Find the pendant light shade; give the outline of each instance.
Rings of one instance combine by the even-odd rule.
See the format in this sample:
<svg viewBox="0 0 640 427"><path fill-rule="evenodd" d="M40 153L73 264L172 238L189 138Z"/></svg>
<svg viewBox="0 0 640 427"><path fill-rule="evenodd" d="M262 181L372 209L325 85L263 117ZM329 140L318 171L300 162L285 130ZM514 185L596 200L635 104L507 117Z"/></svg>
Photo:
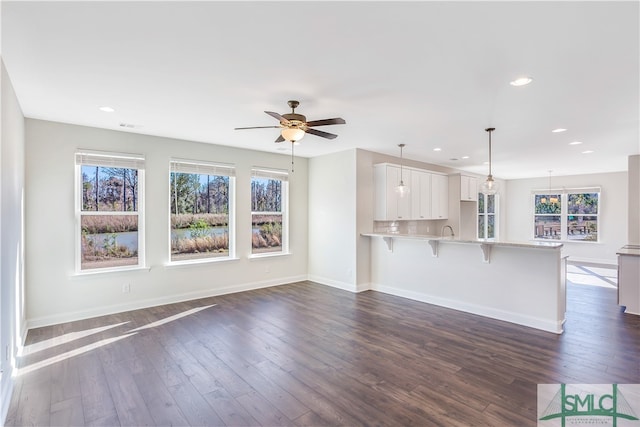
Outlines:
<svg viewBox="0 0 640 427"><path fill-rule="evenodd" d="M491 134L496 128L487 128L485 129L489 134L489 173L486 179L483 183L481 187L481 193L488 195L493 195L497 193L498 189L498 183L493 179L492 172L492 155Z"/></svg>
<svg viewBox="0 0 640 427"><path fill-rule="evenodd" d="M402 178L403 174L403 157L402 155L405 144L397 144L400 148L400 155L401 159L400 166L400 177L398 186L396 186L395 190L397 194L401 197L405 196L410 192L410 188L406 185L404 183Z"/></svg>

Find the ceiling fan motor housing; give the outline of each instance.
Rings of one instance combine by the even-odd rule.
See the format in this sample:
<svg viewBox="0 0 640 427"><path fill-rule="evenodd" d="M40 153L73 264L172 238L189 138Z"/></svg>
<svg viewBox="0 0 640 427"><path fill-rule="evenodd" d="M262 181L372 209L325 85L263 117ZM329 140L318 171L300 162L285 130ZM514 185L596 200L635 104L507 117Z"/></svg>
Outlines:
<svg viewBox="0 0 640 427"><path fill-rule="evenodd" d="M286 119L290 122L291 122L291 125L299 126L305 123L306 123L306 118L304 115L293 113L289 113L287 114L283 114L282 117Z"/></svg>

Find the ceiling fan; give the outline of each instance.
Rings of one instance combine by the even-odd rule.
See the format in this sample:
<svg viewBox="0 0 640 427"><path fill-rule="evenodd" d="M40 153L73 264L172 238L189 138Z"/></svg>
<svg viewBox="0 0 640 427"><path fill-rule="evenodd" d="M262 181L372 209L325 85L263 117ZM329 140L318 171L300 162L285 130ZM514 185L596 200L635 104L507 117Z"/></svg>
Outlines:
<svg viewBox="0 0 640 427"><path fill-rule="evenodd" d="M335 139L338 135L314 129L314 127L321 126L341 124L346 124L345 120L341 118L322 119L322 120L307 121L305 116L300 114L295 113L295 108L299 107L299 101L289 99L288 104L292 109L291 113L281 115L275 112L265 111L265 113L280 121L279 126L261 126L234 128L237 130L267 128L281 128L281 134L274 142L279 143L285 141L296 142L303 138L306 133L317 136L329 139Z"/></svg>

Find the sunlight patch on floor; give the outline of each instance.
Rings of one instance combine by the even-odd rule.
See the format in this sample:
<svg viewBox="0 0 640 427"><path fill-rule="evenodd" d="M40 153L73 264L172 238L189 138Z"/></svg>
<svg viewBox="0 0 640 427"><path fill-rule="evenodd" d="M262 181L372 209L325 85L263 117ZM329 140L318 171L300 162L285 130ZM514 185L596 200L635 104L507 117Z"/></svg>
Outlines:
<svg viewBox="0 0 640 427"><path fill-rule="evenodd" d="M149 329L155 327L165 324L198 312L214 306L217 304L210 305L194 308L177 314L148 324L131 330L130 332L137 332L145 329Z"/></svg>
<svg viewBox="0 0 640 427"><path fill-rule="evenodd" d="M613 268L609 268L569 264L567 267L567 280L575 284L582 285L596 286L617 289L617 269Z"/></svg>
<svg viewBox="0 0 640 427"><path fill-rule="evenodd" d="M29 365L24 367L18 368L14 371L16 376L20 376L62 361L66 359L80 355L129 337L134 335L137 333L131 333L106 339L63 353L41 361Z"/></svg>
<svg viewBox="0 0 640 427"><path fill-rule="evenodd" d="M82 331L71 332L54 338L48 339L22 347L20 351L19 356L32 354L52 347L65 344L76 340L121 326L129 322L127 321L119 323L90 329Z"/></svg>

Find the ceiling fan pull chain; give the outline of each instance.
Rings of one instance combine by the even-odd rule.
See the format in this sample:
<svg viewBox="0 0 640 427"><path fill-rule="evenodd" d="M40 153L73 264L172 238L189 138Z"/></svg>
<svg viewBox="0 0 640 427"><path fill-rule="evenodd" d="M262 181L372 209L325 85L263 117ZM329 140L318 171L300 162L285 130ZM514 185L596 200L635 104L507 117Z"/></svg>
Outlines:
<svg viewBox="0 0 640 427"><path fill-rule="evenodd" d="M291 171L293 174L294 170L294 146L295 144L292 140L291 142L291 148L292 146L291 155Z"/></svg>

